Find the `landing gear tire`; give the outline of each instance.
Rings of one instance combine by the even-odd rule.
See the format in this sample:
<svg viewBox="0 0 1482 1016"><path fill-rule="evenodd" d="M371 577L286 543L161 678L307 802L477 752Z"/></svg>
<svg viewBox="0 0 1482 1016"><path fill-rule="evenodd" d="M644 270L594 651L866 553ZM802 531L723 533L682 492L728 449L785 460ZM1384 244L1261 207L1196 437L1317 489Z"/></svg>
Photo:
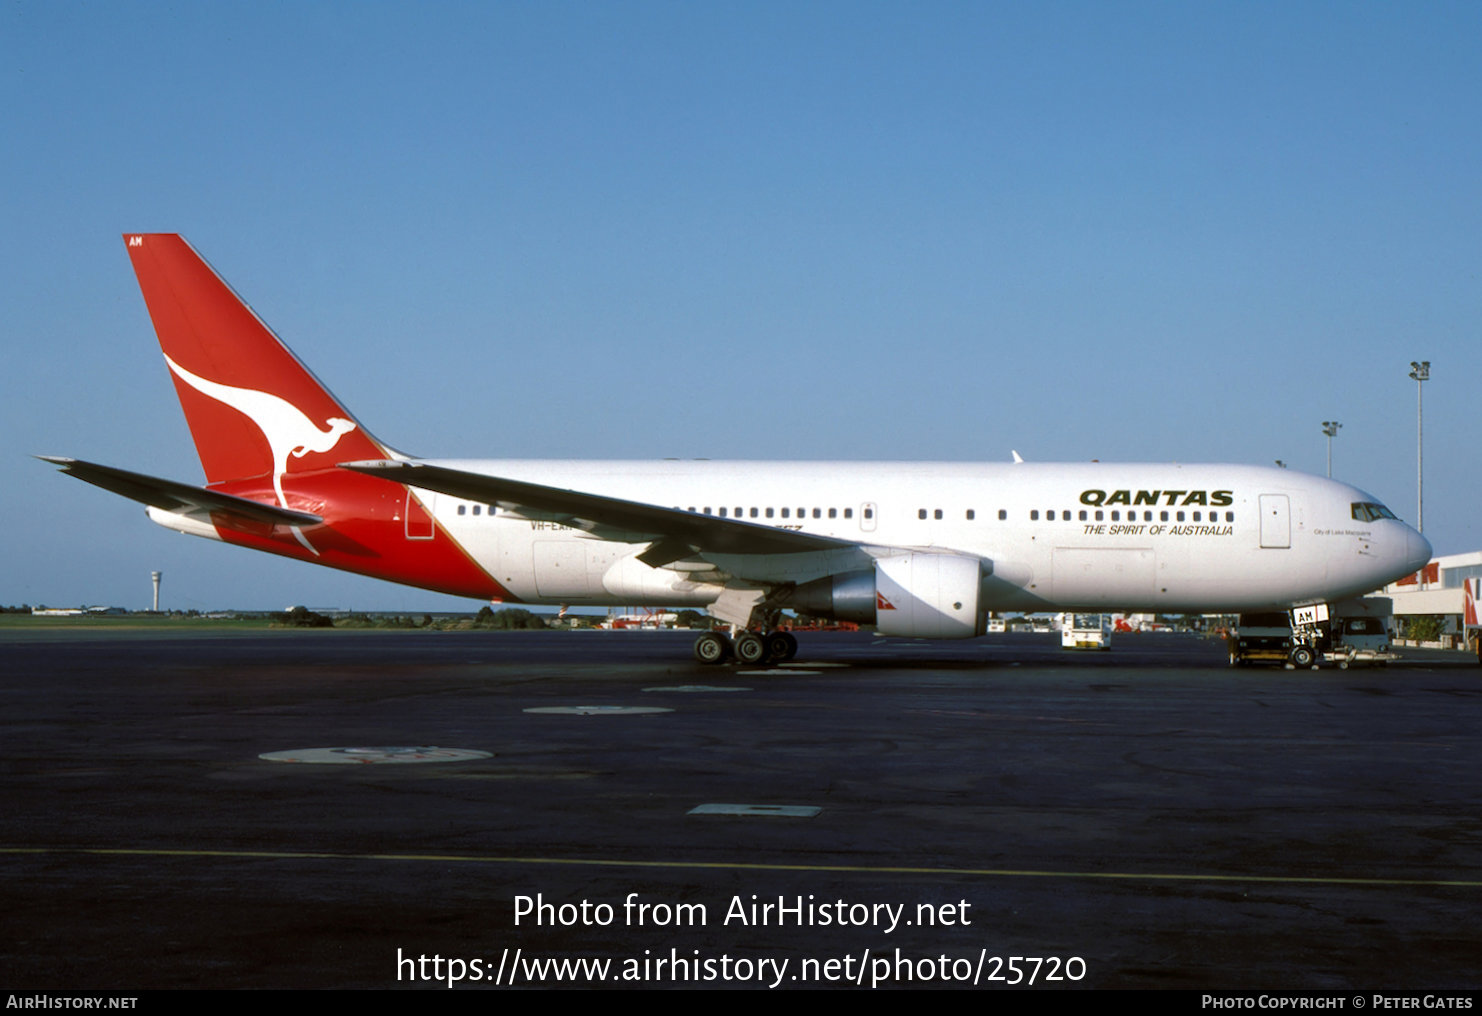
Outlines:
<svg viewBox="0 0 1482 1016"><path fill-rule="evenodd" d="M798 646L797 640L790 632L779 630L768 633L764 638L769 662L779 663L788 661L796 657Z"/></svg>
<svg viewBox="0 0 1482 1016"><path fill-rule="evenodd" d="M762 663L768 658L768 643L763 637L753 632L745 632L737 637L733 645L733 651L738 662L745 665L757 665Z"/></svg>
<svg viewBox="0 0 1482 1016"><path fill-rule="evenodd" d="M1298 646L1291 651L1290 660L1294 667L1301 669L1305 669L1313 665L1315 658L1313 651L1309 648L1304 646Z"/></svg>
<svg viewBox="0 0 1482 1016"><path fill-rule="evenodd" d="M729 639L722 634L715 632L704 632L696 639L693 649L694 656L697 662L709 665L723 663L732 651L732 647Z"/></svg>

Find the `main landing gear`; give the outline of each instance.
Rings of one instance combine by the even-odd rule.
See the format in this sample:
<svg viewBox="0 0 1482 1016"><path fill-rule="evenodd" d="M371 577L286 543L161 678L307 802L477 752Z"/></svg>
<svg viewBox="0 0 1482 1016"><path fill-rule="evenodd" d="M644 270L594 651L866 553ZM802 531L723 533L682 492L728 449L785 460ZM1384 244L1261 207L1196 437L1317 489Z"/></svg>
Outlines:
<svg viewBox="0 0 1482 1016"><path fill-rule="evenodd" d="M702 633L694 643L694 659L703 664L719 664L734 656L737 662L748 666L767 665L788 661L796 656L798 645L796 638L787 630L775 630L764 634L750 631L742 632L732 640L723 633L712 631Z"/></svg>

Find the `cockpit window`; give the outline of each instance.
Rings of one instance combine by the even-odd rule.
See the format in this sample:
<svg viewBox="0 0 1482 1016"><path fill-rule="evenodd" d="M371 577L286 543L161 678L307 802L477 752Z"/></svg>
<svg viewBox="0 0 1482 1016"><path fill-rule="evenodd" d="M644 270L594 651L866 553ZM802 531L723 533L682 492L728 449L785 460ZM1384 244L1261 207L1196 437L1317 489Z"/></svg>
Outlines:
<svg viewBox="0 0 1482 1016"><path fill-rule="evenodd" d="M1382 504L1367 502L1357 502L1351 504L1351 514L1353 519L1363 522L1371 522L1383 519L1397 519L1394 513Z"/></svg>

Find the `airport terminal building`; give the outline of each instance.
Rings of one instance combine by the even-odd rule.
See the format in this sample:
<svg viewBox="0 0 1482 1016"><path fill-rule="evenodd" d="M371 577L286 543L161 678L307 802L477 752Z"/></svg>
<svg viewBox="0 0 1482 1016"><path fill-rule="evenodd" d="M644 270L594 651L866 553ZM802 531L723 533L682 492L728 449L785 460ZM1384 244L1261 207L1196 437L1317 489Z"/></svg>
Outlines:
<svg viewBox="0 0 1482 1016"><path fill-rule="evenodd" d="M1442 615L1446 620L1445 632L1459 640L1464 602L1464 579L1482 577L1482 550L1433 558L1423 569L1385 587L1382 594L1392 598L1394 615Z"/></svg>

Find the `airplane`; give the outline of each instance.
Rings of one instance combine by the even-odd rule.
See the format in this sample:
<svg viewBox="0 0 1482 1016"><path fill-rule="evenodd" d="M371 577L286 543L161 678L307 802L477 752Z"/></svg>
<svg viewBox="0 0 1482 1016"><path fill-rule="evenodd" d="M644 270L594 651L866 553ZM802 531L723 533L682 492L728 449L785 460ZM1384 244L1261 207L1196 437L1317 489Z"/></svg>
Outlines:
<svg viewBox="0 0 1482 1016"><path fill-rule="evenodd" d="M968 638L984 634L988 612L1140 611L1172 613L1256 612L1359 596L1418 569L1431 559L1430 543L1374 497L1348 484L1284 469L1224 464L1029 463L858 462L441 460L411 457L374 438L180 235L131 233L124 240L206 476L202 487L69 458L41 457L76 477L145 504L148 518L176 531L436 591L503 603L701 608L731 629L700 633L693 654L702 663L772 664L794 657L798 641L776 623L784 610L869 625L886 637Z"/></svg>

